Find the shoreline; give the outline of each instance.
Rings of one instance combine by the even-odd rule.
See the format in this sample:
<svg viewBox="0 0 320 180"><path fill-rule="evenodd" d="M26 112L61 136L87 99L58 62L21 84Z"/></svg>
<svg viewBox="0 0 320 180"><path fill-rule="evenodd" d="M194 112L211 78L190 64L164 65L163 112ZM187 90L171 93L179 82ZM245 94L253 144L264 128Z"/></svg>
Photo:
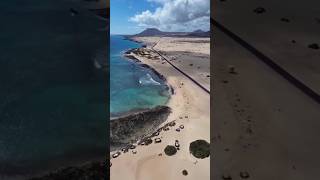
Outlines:
<svg viewBox="0 0 320 180"><path fill-rule="evenodd" d="M167 117L171 112L171 108L164 106L156 106L158 107L143 110L119 117L115 119L110 121L110 152L122 150L120 149L130 146L139 144L138 142L144 141L145 137L150 136L148 135L153 134L159 130L159 126L166 121Z"/></svg>
<svg viewBox="0 0 320 180"><path fill-rule="evenodd" d="M139 130L135 130L135 133L131 132L131 135L141 133L138 137L134 137L135 140L128 141L133 138L126 132L126 137L122 139L129 142L123 143L117 142L120 144L110 142L110 152L115 152L134 144L136 142L143 141L147 135L156 133L160 129L160 125L167 120L167 116L158 120L161 122L156 125L147 125L147 121L149 121L150 121L150 118L146 118L145 115L150 113L152 116L162 116L162 113L167 114L171 112L171 108L167 106L169 102L174 91L173 87L169 84L165 76L160 73L154 68L149 65L144 63L134 56L130 55L133 51L139 50L139 48L131 48L121 54L126 60L131 61L142 67L150 70L160 79L165 82L166 89L170 95L167 102L163 105L157 105L156 107L150 108L135 109L125 112L118 113L114 113L110 118L110 124L111 139L113 139L113 136L118 136L111 133L114 131L111 127L115 124L122 124L120 123L128 124L128 121L132 121L129 125L120 125L123 126L128 126L125 128L136 128L132 124L137 121L139 121L139 117L134 117L140 114L145 117L142 119L147 119L145 123L140 123L139 126L143 126L145 127ZM125 40L133 41L137 43L142 44L142 42L135 41L127 38L124 35ZM160 112L158 111L162 109L166 109L166 112ZM155 121L156 117L152 120ZM134 121L130 119L134 118ZM118 122L121 121L121 123ZM119 127L122 128L124 127Z"/></svg>
<svg viewBox="0 0 320 180"><path fill-rule="evenodd" d="M140 39L135 39L132 41L142 43L144 46L135 50L130 49L124 54L127 58L145 66L153 69L164 77L167 83L172 88L172 94L166 106L171 107L171 112L164 122L157 127L161 127L167 126L162 132L155 131L158 137L153 137L147 138L148 145L136 143L134 149L128 149L124 151L115 151L110 153L110 179L134 179L139 180L152 179L156 180L165 179L184 179L181 168L187 169L190 173L187 178L196 179L209 179L210 158L198 159L191 155L189 151L189 144L194 141L201 139L210 143L210 106L209 95L194 83L187 78L181 73L163 61L161 57L152 53L150 47L157 46L157 42L147 42ZM180 143L178 152L173 156L167 156L164 152L165 145L174 145L177 141ZM198 62L208 62L204 67L209 65L209 59L203 59L188 55L195 64ZM187 69L196 68L198 72L202 73L202 69L195 67L188 66ZM174 122L171 127L168 125L170 122ZM197 76L199 74L191 74ZM126 40L132 40L131 38Z"/></svg>
<svg viewBox="0 0 320 180"><path fill-rule="evenodd" d="M149 69L155 74L162 80L165 82L166 82L166 85L170 86L171 85L167 84L167 80L165 77L154 68L147 64L142 62L142 61L135 57L136 56L131 55L131 53L140 49L141 48L134 48L130 49L123 53L123 56L128 59L131 60L142 67ZM136 42L135 40L134 42Z"/></svg>

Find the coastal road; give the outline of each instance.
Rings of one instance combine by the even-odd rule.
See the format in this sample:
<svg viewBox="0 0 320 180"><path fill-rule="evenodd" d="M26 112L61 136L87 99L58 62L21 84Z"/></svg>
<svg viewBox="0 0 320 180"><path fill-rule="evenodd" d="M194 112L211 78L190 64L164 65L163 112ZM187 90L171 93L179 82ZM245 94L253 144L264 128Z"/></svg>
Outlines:
<svg viewBox="0 0 320 180"><path fill-rule="evenodd" d="M209 90L203 86L197 81L182 70L169 61L166 57L156 50L154 48L158 43L161 39L157 42L152 46L151 45L151 50L157 54L161 57L169 64L178 71L194 83L203 90L207 93L210 94L210 90Z"/></svg>

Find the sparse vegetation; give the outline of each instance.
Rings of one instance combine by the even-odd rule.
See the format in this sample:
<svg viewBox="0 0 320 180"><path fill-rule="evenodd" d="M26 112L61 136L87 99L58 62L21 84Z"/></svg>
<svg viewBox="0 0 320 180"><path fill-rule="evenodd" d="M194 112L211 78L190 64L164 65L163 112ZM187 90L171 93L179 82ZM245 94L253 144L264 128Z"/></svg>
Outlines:
<svg viewBox="0 0 320 180"><path fill-rule="evenodd" d="M197 140L190 143L189 150L191 154L197 158L198 158L202 159L210 156L210 145L207 141L203 140Z"/></svg>
<svg viewBox="0 0 320 180"><path fill-rule="evenodd" d="M177 150L175 147L176 146L169 145L165 147L167 148L164 149L165 154L169 156L173 156L172 155L176 154Z"/></svg>
<svg viewBox="0 0 320 180"><path fill-rule="evenodd" d="M188 175L188 171L187 170L183 170L182 173L185 177L186 176Z"/></svg>

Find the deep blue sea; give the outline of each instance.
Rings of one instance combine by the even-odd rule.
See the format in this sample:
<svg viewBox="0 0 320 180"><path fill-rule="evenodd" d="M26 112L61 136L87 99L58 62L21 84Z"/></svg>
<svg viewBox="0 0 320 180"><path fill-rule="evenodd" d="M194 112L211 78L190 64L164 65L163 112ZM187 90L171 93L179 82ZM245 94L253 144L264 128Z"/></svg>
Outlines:
<svg viewBox="0 0 320 180"><path fill-rule="evenodd" d="M0 19L1 23L0 34L0 180L3 175L31 174L53 168L66 166L75 162L84 162L96 158L106 158L108 109L106 107L105 95L106 81L105 73L97 63L107 62L106 47L108 36L106 32L101 30L105 27L107 23L97 18L87 10L68 0L47 0L43 1L35 0L11 0L0 2ZM70 8L77 9L79 13L75 16L71 15Z"/></svg>
<svg viewBox="0 0 320 180"><path fill-rule="evenodd" d="M111 115L114 115L136 110L137 109L152 108L158 105L163 105L167 102L169 97L169 93L168 88L165 82L161 79L151 70L123 57L123 53L129 49L134 48L140 47L142 45L135 42L124 39L124 37L119 35L111 35L110 44L110 109Z"/></svg>

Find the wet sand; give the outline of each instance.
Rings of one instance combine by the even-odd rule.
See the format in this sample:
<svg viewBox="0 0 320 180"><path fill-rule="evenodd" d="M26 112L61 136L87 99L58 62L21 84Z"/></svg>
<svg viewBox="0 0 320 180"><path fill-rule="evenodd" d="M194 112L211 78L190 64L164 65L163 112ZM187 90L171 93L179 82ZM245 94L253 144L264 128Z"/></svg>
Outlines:
<svg viewBox="0 0 320 180"><path fill-rule="evenodd" d="M253 1L249 1L243 6L243 2L231 1L222 2L218 0L212 2L215 9L212 14L215 19L249 43L261 51L292 74L297 78L305 83L319 94L320 92L320 83L318 83L320 76L320 49L314 49L307 47L315 43L320 45L320 24L319 1L315 0L310 0L302 2L293 2L270 0L265 2ZM265 12L258 14L253 11L259 7L264 8Z"/></svg>

